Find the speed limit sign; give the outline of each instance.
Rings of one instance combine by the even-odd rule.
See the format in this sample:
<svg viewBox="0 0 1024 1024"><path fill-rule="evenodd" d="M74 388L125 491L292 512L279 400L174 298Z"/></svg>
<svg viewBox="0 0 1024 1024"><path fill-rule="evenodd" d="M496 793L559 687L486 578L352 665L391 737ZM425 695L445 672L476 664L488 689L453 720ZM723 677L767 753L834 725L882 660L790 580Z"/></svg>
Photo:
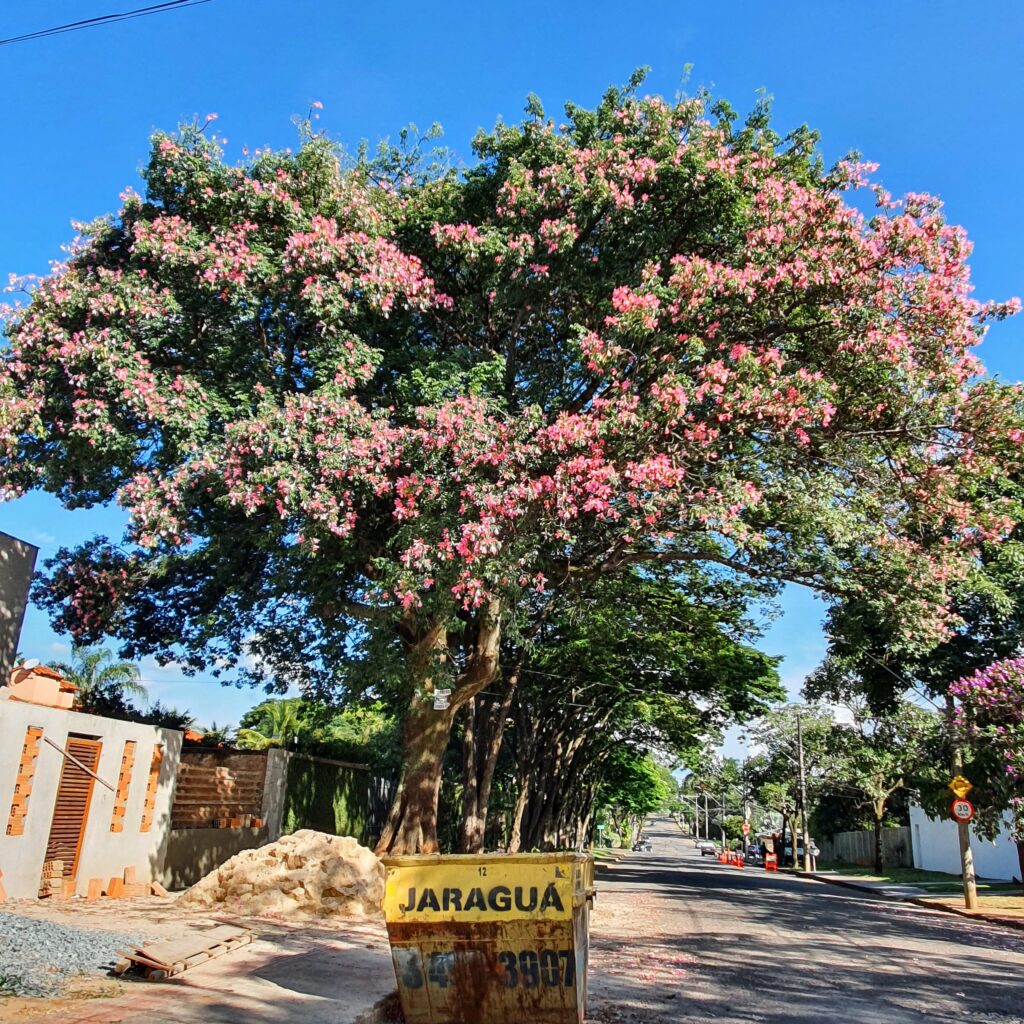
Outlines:
<svg viewBox="0 0 1024 1024"><path fill-rule="evenodd" d="M957 799L952 804L952 816L959 822L966 823L971 821L974 815L975 811L974 805L967 799Z"/></svg>

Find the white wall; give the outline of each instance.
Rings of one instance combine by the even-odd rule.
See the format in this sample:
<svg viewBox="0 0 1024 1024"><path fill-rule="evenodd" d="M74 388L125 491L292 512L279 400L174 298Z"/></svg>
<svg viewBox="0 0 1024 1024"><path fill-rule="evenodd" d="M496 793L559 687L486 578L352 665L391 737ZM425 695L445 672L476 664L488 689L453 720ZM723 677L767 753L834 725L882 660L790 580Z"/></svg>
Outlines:
<svg viewBox="0 0 1024 1024"><path fill-rule="evenodd" d="M134 768L129 785L123 831L110 831L115 793L99 783L94 783L77 875L77 892L85 894L90 877L107 880L122 873L125 867L135 867L139 881L151 880L160 874L170 828L170 811L182 739L180 732L64 710L0 699L0 868L8 898L36 898L41 874L64 756L47 743L41 742L33 776L23 836L7 836L6 827L27 727L42 727L44 737L65 748L68 733L99 739L102 743L97 774L117 789L125 739L136 741ZM153 750L157 742L164 747L152 823L147 833L140 830Z"/></svg>
<svg viewBox="0 0 1024 1024"><path fill-rule="evenodd" d="M961 875L957 824L951 819L936 819L928 817L920 806L910 805L910 820L914 866L920 869ZM995 841L984 840L971 829L971 844L976 874L983 878L1010 880L1021 876L1016 847L1010 837L1007 817Z"/></svg>

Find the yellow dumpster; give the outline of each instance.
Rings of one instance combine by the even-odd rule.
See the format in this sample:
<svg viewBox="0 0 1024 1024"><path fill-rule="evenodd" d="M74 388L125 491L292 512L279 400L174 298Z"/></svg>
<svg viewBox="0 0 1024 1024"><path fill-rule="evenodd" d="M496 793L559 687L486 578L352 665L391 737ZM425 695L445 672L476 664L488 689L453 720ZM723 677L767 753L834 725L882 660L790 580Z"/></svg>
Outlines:
<svg viewBox="0 0 1024 1024"><path fill-rule="evenodd" d="M593 894L593 857L576 853L413 856L385 858L386 878L384 909L402 1008L408 1024L582 1024L585 1015L589 909Z"/></svg>

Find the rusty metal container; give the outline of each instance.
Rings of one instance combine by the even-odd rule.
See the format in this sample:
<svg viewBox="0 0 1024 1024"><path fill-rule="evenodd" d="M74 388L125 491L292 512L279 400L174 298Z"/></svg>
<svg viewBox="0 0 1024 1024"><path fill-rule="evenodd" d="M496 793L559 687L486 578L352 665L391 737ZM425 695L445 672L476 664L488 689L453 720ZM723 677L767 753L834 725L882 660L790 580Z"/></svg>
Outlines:
<svg viewBox="0 0 1024 1024"><path fill-rule="evenodd" d="M415 856L383 858L387 872L384 909L401 1003L407 1024L582 1024L586 1007L589 911L593 895L594 864L591 855L576 853Z"/></svg>

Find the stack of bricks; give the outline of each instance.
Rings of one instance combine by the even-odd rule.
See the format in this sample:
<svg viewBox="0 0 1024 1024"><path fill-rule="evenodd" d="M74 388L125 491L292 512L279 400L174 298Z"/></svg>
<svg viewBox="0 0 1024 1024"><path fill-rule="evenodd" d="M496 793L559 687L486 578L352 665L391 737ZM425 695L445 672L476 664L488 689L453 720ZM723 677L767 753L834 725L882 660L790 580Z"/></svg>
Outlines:
<svg viewBox="0 0 1024 1024"><path fill-rule="evenodd" d="M153 824L156 798L159 782L160 768L163 758L162 744L155 744L153 750L140 827L140 832L148 832Z"/></svg>
<svg viewBox="0 0 1024 1024"><path fill-rule="evenodd" d="M145 896L149 894L149 883L137 881L137 872L135 867L125 867L123 875L123 895L126 897L134 897Z"/></svg>
<svg viewBox="0 0 1024 1024"><path fill-rule="evenodd" d="M62 860L51 860L44 864L40 885L39 894L41 898L48 897L62 897L65 892L65 881L63 875L64 865Z"/></svg>
<svg viewBox="0 0 1024 1024"><path fill-rule="evenodd" d="M124 828L124 821L128 796L128 792L134 765L135 751L135 741L127 740L124 745L121 765L112 813L110 828L111 832L122 832Z"/></svg>
<svg viewBox="0 0 1024 1024"><path fill-rule="evenodd" d="M36 727L29 727L26 732L6 830L6 834L12 836L24 835L24 820L27 815L29 797L31 793L33 776L43 733L43 729Z"/></svg>
<svg viewBox="0 0 1024 1024"><path fill-rule="evenodd" d="M116 899L153 895L161 897L168 897L168 891L158 882L138 882L137 877L137 869L133 867L126 867L122 876L114 876L105 884L101 878L90 878L86 884L85 900L96 901L103 896Z"/></svg>

